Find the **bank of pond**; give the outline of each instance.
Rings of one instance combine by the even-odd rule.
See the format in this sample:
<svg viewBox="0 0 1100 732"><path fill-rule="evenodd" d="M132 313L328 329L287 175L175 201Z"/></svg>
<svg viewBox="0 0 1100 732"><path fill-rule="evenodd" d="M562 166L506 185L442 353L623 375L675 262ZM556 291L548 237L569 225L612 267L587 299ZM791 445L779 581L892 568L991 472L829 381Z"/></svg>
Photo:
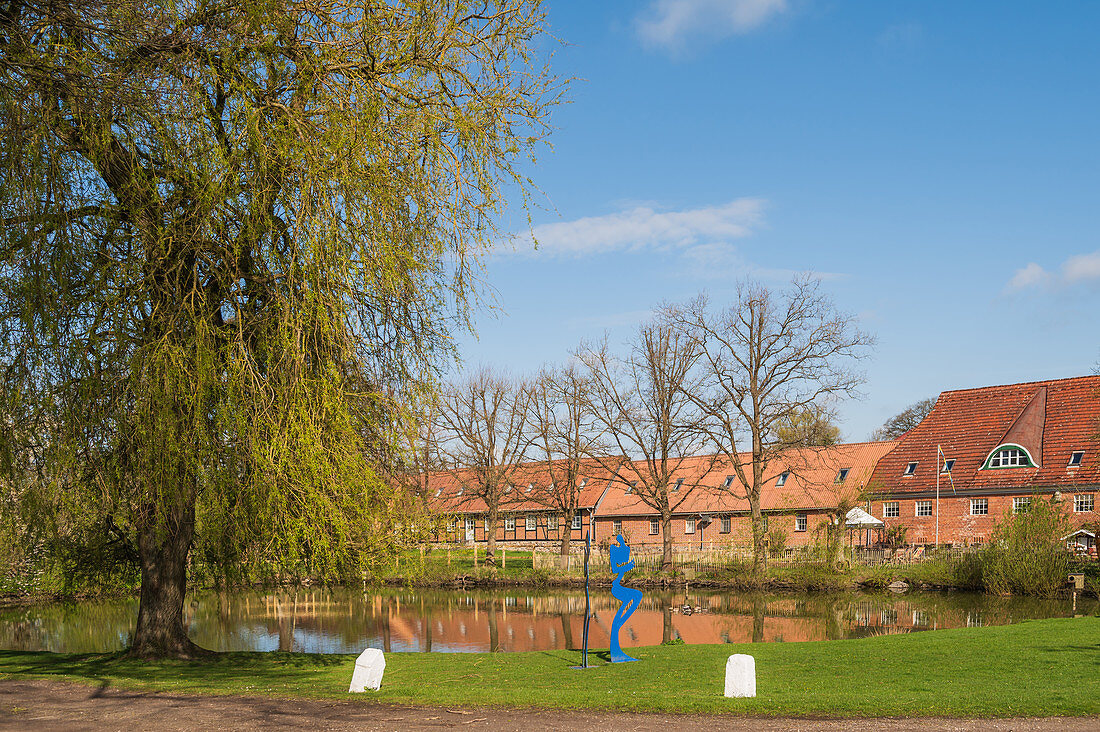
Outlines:
<svg viewBox="0 0 1100 732"><path fill-rule="evenodd" d="M192 640L215 651L286 651L310 653L355 653L372 646L387 652L504 652L576 649L581 647L585 604L584 591L519 588L484 590L306 588L296 590L193 593L188 599L184 615ZM673 643L700 644L809 641L854 638L950 628L1007 625L1026 620L1100 614L1100 602L1093 598L1053 598L1001 597L963 592L859 593L736 593L694 590L648 591L619 634L623 648ZM137 615L137 599L121 598L0 609L0 650L94 653L117 651L127 646ZM593 591L589 646L607 649L611 622L619 603L607 591Z"/></svg>

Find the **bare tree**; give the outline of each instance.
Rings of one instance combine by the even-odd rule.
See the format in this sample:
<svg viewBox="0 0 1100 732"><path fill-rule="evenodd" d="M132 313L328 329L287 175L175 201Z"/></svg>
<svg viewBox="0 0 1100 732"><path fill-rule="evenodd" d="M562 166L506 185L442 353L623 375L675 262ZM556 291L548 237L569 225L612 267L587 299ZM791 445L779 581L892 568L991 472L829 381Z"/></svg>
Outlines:
<svg viewBox="0 0 1100 732"><path fill-rule="evenodd" d="M787 292L774 293L758 283L746 282L738 286L736 300L731 306L712 312L704 295L684 307L667 307L663 313L669 321L693 332L700 354L703 389L688 392L705 414L705 428L712 443L731 465L736 478L721 487L750 503L755 571L763 569L765 546L760 499L762 486L777 476L768 473L769 464L782 452L793 446L778 438L790 415L807 410L820 414L839 397L853 396L865 377L851 367L873 344L873 338L857 329L854 317L837 311L831 299L819 291L820 281L807 276L796 276Z"/></svg>
<svg viewBox="0 0 1100 732"><path fill-rule="evenodd" d="M464 380L446 387L439 401L440 453L456 469L455 474L463 485L464 495L484 501L487 514L487 541L486 564L495 566L496 534L500 519L501 506L517 471L525 460L531 437L526 427L528 390L521 382L483 367Z"/></svg>
<svg viewBox="0 0 1100 732"><path fill-rule="evenodd" d="M931 397L912 404L902 411L889 419L871 435L871 441L886 441L896 439L915 427L931 412L937 401L936 397Z"/></svg>
<svg viewBox="0 0 1100 732"><path fill-rule="evenodd" d="M593 467L600 468L588 456L593 454L599 430L590 394L593 379L581 363L572 359L566 365L552 369L544 369L532 383L528 422L532 437L532 457L537 461L535 472L542 475L540 489L530 497L561 513L564 523L560 541L560 554L563 567L567 566L573 518L580 509L582 492L587 478L592 478Z"/></svg>
<svg viewBox="0 0 1100 732"><path fill-rule="evenodd" d="M606 336L595 347L583 347L578 355L587 368L591 378L590 398L592 411L603 428L602 451L593 452L610 470L610 461L624 455L634 461L632 469L615 472L615 479L632 485L632 492L643 503L659 514L663 538L662 569L672 569L671 515L692 493L697 483L672 485L673 476L687 458L695 456L704 443L699 427L699 411L689 394L696 390L695 366L699 356L698 340L669 322L655 321L640 325L627 358L620 360L610 353Z"/></svg>

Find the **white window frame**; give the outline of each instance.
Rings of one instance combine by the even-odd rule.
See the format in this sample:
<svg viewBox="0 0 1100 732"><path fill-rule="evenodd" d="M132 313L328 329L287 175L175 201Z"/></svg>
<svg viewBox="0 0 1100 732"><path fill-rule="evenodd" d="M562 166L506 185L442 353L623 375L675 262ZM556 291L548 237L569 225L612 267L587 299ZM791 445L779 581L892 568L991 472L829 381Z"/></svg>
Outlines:
<svg viewBox="0 0 1100 732"><path fill-rule="evenodd" d="M655 519L650 519L650 535L656 535L660 533L660 525L659 520Z"/></svg>
<svg viewBox="0 0 1100 732"><path fill-rule="evenodd" d="M932 500L915 500L914 515L917 517L932 517L934 514L934 506Z"/></svg>
<svg viewBox="0 0 1100 732"><path fill-rule="evenodd" d="M622 519L613 519L613 534L617 536L617 535L621 534L623 529L622 524Z"/></svg>
<svg viewBox="0 0 1100 732"><path fill-rule="evenodd" d="M537 516L533 515L527 515L525 519L525 527L526 531L537 531Z"/></svg>
<svg viewBox="0 0 1100 732"><path fill-rule="evenodd" d="M768 515L764 514L761 518L761 527L762 531L767 532L769 529L769 519Z"/></svg>
<svg viewBox="0 0 1100 732"><path fill-rule="evenodd" d="M633 481L628 483L625 491L626 494L632 494L637 486L638 481Z"/></svg>
<svg viewBox="0 0 1100 732"><path fill-rule="evenodd" d="M575 513L572 518L571 525L571 530L579 530L583 528L582 524L583 518L580 513Z"/></svg>
<svg viewBox="0 0 1100 732"><path fill-rule="evenodd" d="M694 534L696 529L696 520L693 518L686 518L685 521L685 534Z"/></svg>
<svg viewBox="0 0 1100 732"><path fill-rule="evenodd" d="M910 477L914 475L916 471L919 461L909 461L903 473L903 477Z"/></svg>
<svg viewBox="0 0 1100 732"><path fill-rule="evenodd" d="M991 451L983 465L984 469L1001 469L1023 467L1038 467L1038 463L1033 459L1029 451L1020 445L1012 444L1002 444Z"/></svg>
<svg viewBox="0 0 1100 732"><path fill-rule="evenodd" d="M974 516L985 515L989 515L989 502L988 498L970 498L970 515Z"/></svg>
<svg viewBox="0 0 1100 732"><path fill-rule="evenodd" d="M1074 512L1077 513L1094 512L1095 502L1094 494L1090 493L1084 494L1074 494Z"/></svg>
<svg viewBox="0 0 1100 732"><path fill-rule="evenodd" d="M727 475L725 479L724 486L725 488L729 488L732 484L735 476L733 475Z"/></svg>
<svg viewBox="0 0 1100 732"><path fill-rule="evenodd" d="M1013 514L1025 512L1030 509L1031 503L1031 497L1013 497Z"/></svg>
<svg viewBox="0 0 1100 732"><path fill-rule="evenodd" d="M731 533L731 517L727 515L721 516L721 526L720 533Z"/></svg>
<svg viewBox="0 0 1100 732"><path fill-rule="evenodd" d="M783 486L787 480L790 474L790 471L785 471L779 475L776 482L776 486L779 487Z"/></svg>
<svg viewBox="0 0 1100 732"><path fill-rule="evenodd" d="M679 491L684 482L684 478L679 478L676 482L672 489L674 491Z"/></svg>
<svg viewBox="0 0 1100 732"><path fill-rule="evenodd" d="M803 532L807 531L808 522L808 518L806 514L798 514L795 518L795 532Z"/></svg>
<svg viewBox="0 0 1100 732"><path fill-rule="evenodd" d="M505 531L515 531L516 527L516 522L514 516L508 515L510 516L505 516Z"/></svg>
<svg viewBox="0 0 1100 732"><path fill-rule="evenodd" d="M882 505L882 518L900 518L900 501L885 501Z"/></svg>
<svg viewBox="0 0 1100 732"><path fill-rule="evenodd" d="M951 472L953 468L955 461L954 457L951 459L945 459L943 465L941 465L941 474L946 474Z"/></svg>
<svg viewBox="0 0 1100 732"><path fill-rule="evenodd" d="M834 482L837 484L841 484L844 483L847 477L850 472L850 468L841 468L838 472Z"/></svg>
<svg viewBox="0 0 1100 732"><path fill-rule="evenodd" d="M1071 453L1070 460L1067 466L1074 467L1079 467L1082 463L1085 451L1081 450L1082 451L1074 451Z"/></svg>

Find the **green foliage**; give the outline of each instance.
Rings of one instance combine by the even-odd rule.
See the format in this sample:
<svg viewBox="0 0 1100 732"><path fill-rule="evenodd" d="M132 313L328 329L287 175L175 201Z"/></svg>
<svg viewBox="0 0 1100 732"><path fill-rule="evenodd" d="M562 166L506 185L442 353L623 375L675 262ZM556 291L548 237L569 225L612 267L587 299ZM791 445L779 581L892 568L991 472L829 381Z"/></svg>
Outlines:
<svg viewBox="0 0 1100 732"><path fill-rule="evenodd" d="M19 534L10 546L47 546L68 575L115 577L143 551L149 567L184 562L193 541L199 563L225 582L294 577L350 578L375 573L409 534L394 529L419 509L399 478L406 460L397 437L454 353L453 328L468 325L483 254L498 243L503 186L531 187L517 167L544 135L546 112L559 92L533 48L544 21L537 0L500 0L479 14L460 3L241 3L216 1L195 6L152 0L18 4L0 17L0 252L0 373L0 455L7 492L0 530Z"/></svg>
<svg viewBox="0 0 1100 732"><path fill-rule="evenodd" d="M777 527L772 529L767 533L769 552L772 557L782 557L785 551L788 538L788 533L781 528Z"/></svg>
<svg viewBox="0 0 1100 732"><path fill-rule="evenodd" d="M1064 586L1071 558L1060 538L1069 533L1068 519L1063 511L1051 501L1034 496L1027 511L1005 516L996 526L990 541L982 552L982 578L987 591L997 594L1019 594L1049 597Z"/></svg>

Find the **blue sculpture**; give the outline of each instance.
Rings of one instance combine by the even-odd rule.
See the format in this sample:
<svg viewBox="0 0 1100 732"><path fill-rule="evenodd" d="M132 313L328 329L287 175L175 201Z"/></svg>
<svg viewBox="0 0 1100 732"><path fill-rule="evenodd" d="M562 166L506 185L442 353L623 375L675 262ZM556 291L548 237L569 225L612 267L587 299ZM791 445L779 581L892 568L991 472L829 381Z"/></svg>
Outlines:
<svg viewBox="0 0 1100 732"><path fill-rule="evenodd" d="M615 576L612 587L612 595L622 603L612 622L610 642L610 659L612 663L633 661L637 660L625 654L620 647L619 634L621 627L638 606L642 597L642 592L638 589L623 587L621 581L627 572L634 568L634 563L630 558L630 548L624 541L620 533L617 537L618 544L610 544L609 550L611 569Z"/></svg>

